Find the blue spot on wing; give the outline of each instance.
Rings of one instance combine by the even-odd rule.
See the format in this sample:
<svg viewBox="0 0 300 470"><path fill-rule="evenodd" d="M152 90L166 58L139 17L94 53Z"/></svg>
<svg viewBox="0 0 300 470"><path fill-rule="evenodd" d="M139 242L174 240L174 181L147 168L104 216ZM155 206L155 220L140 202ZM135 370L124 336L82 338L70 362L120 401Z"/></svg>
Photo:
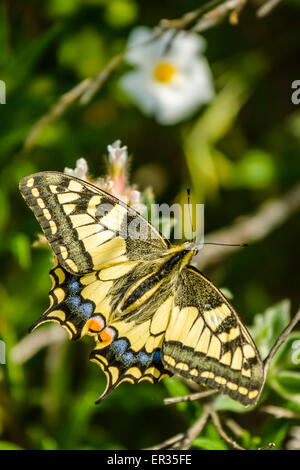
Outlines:
<svg viewBox="0 0 300 470"><path fill-rule="evenodd" d="M128 351L129 352L126 352L121 356L124 361L128 365L130 365L133 361L135 358L134 354L132 352Z"/></svg>
<svg viewBox="0 0 300 470"><path fill-rule="evenodd" d="M79 282L75 280L73 280L69 283L69 287L72 292L75 292L79 290L80 288Z"/></svg>
<svg viewBox="0 0 300 470"><path fill-rule="evenodd" d="M149 362L150 358L150 356L144 352L140 351L137 357L138 361L142 363L143 364L147 364Z"/></svg>
<svg viewBox="0 0 300 470"><path fill-rule="evenodd" d="M81 301L81 300L80 296L76 295L73 296L68 299L69 303L73 306L72 307L76 308L80 305Z"/></svg>
<svg viewBox="0 0 300 470"><path fill-rule="evenodd" d="M93 313L94 312L94 308L92 303L90 302L85 302L80 305L78 309L80 313L81 313L85 316L89 318Z"/></svg>
<svg viewBox="0 0 300 470"><path fill-rule="evenodd" d="M161 360L161 354L160 350L155 350L152 356L152 357L153 362L160 362Z"/></svg>
<svg viewBox="0 0 300 470"><path fill-rule="evenodd" d="M122 355L126 350L128 346L128 343L126 339L121 339L114 341L112 344L112 346L116 351L119 355Z"/></svg>

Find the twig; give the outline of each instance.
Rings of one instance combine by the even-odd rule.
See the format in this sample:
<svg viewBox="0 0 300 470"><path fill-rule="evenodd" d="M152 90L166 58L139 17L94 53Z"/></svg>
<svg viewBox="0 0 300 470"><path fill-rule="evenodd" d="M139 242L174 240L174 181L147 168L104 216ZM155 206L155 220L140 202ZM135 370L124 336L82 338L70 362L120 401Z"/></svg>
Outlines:
<svg viewBox="0 0 300 470"><path fill-rule="evenodd" d="M266 445L262 447L257 449L258 450L267 450L271 448L276 447L276 444L272 442L270 443L269 443Z"/></svg>
<svg viewBox="0 0 300 470"><path fill-rule="evenodd" d="M296 413L290 410L283 408L275 406L269 405L262 407L259 410L270 414L279 419L281 418L296 419L300 419L300 413Z"/></svg>
<svg viewBox="0 0 300 470"><path fill-rule="evenodd" d="M225 422L226 426L238 437L240 438L242 435L244 431L244 429L237 423L231 418L229 418L225 420Z"/></svg>
<svg viewBox="0 0 300 470"><path fill-rule="evenodd" d="M258 9L256 13L257 17L262 18L268 15L282 0L270 0L265 3Z"/></svg>
<svg viewBox="0 0 300 470"><path fill-rule="evenodd" d="M263 363L264 363L264 382L266 379L267 373L272 359L279 348L284 342L293 329L300 319L300 309L299 309L289 324L281 334L275 343L268 355L265 359Z"/></svg>
<svg viewBox="0 0 300 470"><path fill-rule="evenodd" d="M176 397L173 397L164 399L164 404L167 405L183 402L198 400L202 398L205 398L214 394L218 392L215 390L207 390L205 391L199 392L188 395Z"/></svg>
<svg viewBox="0 0 300 470"><path fill-rule="evenodd" d="M201 7L195 10L189 12L185 14L181 17L176 19L162 19L159 24L159 28L160 27L166 30L172 29L181 30L189 30L198 19L203 15L209 11L214 9L215 7L223 2L223 0L212 0Z"/></svg>
<svg viewBox="0 0 300 470"><path fill-rule="evenodd" d="M293 213L300 209L300 183L284 196L284 197L269 201L261 205L259 209L252 215L240 217L230 226L211 233L205 237L205 242L227 243L234 244L241 244L254 242L263 239L277 227L284 223ZM194 259L193 262L200 270L210 264L216 263L241 248L237 247L219 246L213 246L205 245L204 247Z"/></svg>
<svg viewBox="0 0 300 470"><path fill-rule="evenodd" d="M52 325L47 328L37 330L26 336L18 343L11 349L10 354L11 360L16 363L21 364L25 363L27 361L32 357L41 349L48 346L66 341L68 335L64 329L57 325Z"/></svg>
<svg viewBox="0 0 300 470"><path fill-rule="evenodd" d="M87 104L94 95L101 87L106 80L112 72L122 61L124 57L126 50L111 59L104 69L100 71L100 72L90 83L87 89L85 90L80 99L80 104Z"/></svg>
<svg viewBox="0 0 300 470"><path fill-rule="evenodd" d="M150 42L156 40L168 30L173 29L180 31L187 30L194 32L202 32L216 25L229 15L230 24L236 24L240 13L248 0L212 0L198 9L187 13L180 18L171 20L165 19L161 20L158 26L154 28L155 33L152 38L148 39L145 43L137 45L137 47L144 46ZM86 105L99 90L110 75L119 65L122 61L128 49L113 57L103 69L98 74L95 78L88 78L82 81L60 97L56 104L51 108L49 112L39 119L32 127L24 143L23 150L27 151L32 147L37 136L43 127L58 118L73 104L77 101L82 105ZM258 16L264 16L264 11L269 12L281 0L271 0L258 11ZM259 11L264 7L263 12Z"/></svg>
<svg viewBox="0 0 300 470"><path fill-rule="evenodd" d="M206 403L204 406L203 412L199 419L184 433L180 433L161 443L152 447L151 447L146 450L158 450L168 448L186 450L190 448L193 442L197 436L201 433L205 426L210 415L211 407L211 403Z"/></svg>
<svg viewBox="0 0 300 470"><path fill-rule="evenodd" d="M65 94L61 96L57 103L52 107L48 113L41 118L35 123L25 141L23 149L27 151L31 148L38 134L43 127L59 117L73 104L78 100L81 105L86 105L101 87L111 74L117 67L121 63L129 49L127 49L112 58L108 63L99 73L95 78L88 78L82 81ZM134 48L143 47L152 42L156 41L165 31L160 29L156 29L155 33L152 37L133 47Z"/></svg>
<svg viewBox="0 0 300 470"><path fill-rule="evenodd" d="M184 433L180 433L166 440L161 443L149 448L145 449L146 450L159 450L168 448L179 441L181 441L184 437Z"/></svg>
<svg viewBox="0 0 300 470"><path fill-rule="evenodd" d="M193 442L200 433L201 433L205 426L210 415L211 411L211 405L212 404L208 403L204 405L204 407L203 412L201 416L188 430L185 434L183 439L172 446L175 449L186 450L190 449L191 446Z"/></svg>
<svg viewBox="0 0 300 470"><path fill-rule="evenodd" d="M218 415L216 411L212 410L211 409L210 413L212 420L220 435L230 446L237 450L245 450L244 448L239 445L239 444L229 437L223 429Z"/></svg>
<svg viewBox="0 0 300 470"><path fill-rule="evenodd" d="M229 14L229 19L232 24L237 24L239 15L242 10L246 4L247 0L228 0L223 3L204 15L199 21L191 30L198 33L206 30L216 25L225 19Z"/></svg>

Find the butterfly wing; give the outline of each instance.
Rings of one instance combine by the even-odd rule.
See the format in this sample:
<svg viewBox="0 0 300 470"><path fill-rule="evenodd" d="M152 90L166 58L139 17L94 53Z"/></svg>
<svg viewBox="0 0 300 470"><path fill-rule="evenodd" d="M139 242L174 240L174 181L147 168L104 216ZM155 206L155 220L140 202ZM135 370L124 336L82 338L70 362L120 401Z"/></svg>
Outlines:
<svg viewBox="0 0 300 470"><path fill-rule="evenodd" d="M113 322L99 336L95 348L91 354L91 360L97 363L104 372L107 378L107 384L106 388L97 402L102 401L113 390L123 382L138 383L145 380L152 383L156 383L164 378L168 377L173 374L163 365L161 358L161 350L165 331L172 308L172 303L173 299L170 295L151 316L147 321L138 323L134 320L128 322L121 320ZM105 343L108 336L108 344Z"/></svg>
<svg viewBox="0 0 300 470"><path fill-rule="evenodd" d="M96 346L91 355L91 359L101 367L107 378L107 386L99 401L103 400L108 394L122 382L138 383L145 380L155 383L172 373L165 368L161 360L161 349L165 333L173 306L173 286L170 281L150 299L139 306L138 313L132 312L124 316L120 313L113 315L116 311L116 306L122 299L126 290L140 282L146 272L146 277L153 273L153 263L133 262L124 263L120 266L114 266L95 272L80 276L73 275L57 264L49 273L53 281L53 286L50 292L50 307L33 326L33 328L47 321L56 321L67 330L72 340L76 339L85 334L95 335Z"/></svg>
<svg viewBox="0 0 300 470"><path fill-rule="evenodd" d="M174 300L174 306L166 332L162 348L162 362L170 371L197 382L214 388L245 405L254 404L259 396L263 381L263 367L258 353L253 341L234 310L219 290L194 267L189 266L181 272Z"/></svg>
<svg viewBox="0 0 300 470"><path fill-rule="evenodd" d="M141 259L153 259L169 246L168 241L136 211L117 199L94 185L74 177L57 172L41 172L25 178L20 182L20 189L21 193L38 220L61 266L72 274L84 274L99 270L105 266Z"/></svg>
<svg viewBox="0 0 300 470"><path fill-rule="evenodd" d="M152 260L159 256L169 245L168 241L150 224L134 210L108 193L89 183L65 174L56 172L41 172L25 178L20 182L20 192L39 221L55 255L55 266L50 272L52 283L50 294L50 307L32 327L32 329L45 322L56 321L67 330L73 340L87 333L97 334L102 325L107 323L113 309L112 298L108 293L117 283L116 298L117 300L125 289L143 273L133 269L143 260ZM129 274L136 271L136 276Z"/></svg>

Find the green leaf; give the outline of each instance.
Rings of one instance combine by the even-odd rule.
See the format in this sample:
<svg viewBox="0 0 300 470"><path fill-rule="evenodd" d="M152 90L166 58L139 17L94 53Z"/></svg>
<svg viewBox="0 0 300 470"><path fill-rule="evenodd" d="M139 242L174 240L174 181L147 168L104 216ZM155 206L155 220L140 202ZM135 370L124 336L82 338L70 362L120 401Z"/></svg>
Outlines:
<svg viewBox="0 0 300 470"><path fill-rule="evenodd" d="M187 386L180 380L174 377L170 378L166 379L165 378L164 383L170 395L173 397L188 395L190 392Z"/></svg>
<svg viewBox="0 0 300 470"><path fill-rule="evenodd" d="M25 269L29 267L31 263L31 250L29 238L23 233L15 233L12 237L10 241L10 244L11 250L17 260L22 268Z"/></svg>
<svg viewBox="0 0 300 470"><path fill-rule="evenodd" d="M213 404L213 408L217 411L225 410L229 410L238 413L243 413L251 411L252 407L247 407L228 397L220 394L214 399Z"/></svg>
<svg viewBox="0 0 300 470"><path fill-rule="evenodd" d="M25 87L24 86L27 77L36 63L50 44L57 36L61 30L61 25L56 24L48 30L44 34L33 41L29 45L23 46L23 48L17 56L10 56L10 59L6 65L5 72L5 80L7 80L7 89L8 93L12 90L19 86Z"/></svg>
<svg viewBox="0 0 300 470"><path fill-rule="evenodd" d="M86 26L75 34L67 38L60 46L58 50L58 59L61 65L71 68L76 71L79 76L83 78L96 75L106 63L106 56L105 47L98 31L91 27Z"/></svg>
<svg viewBox="0 0 300 470"><path fill-rule="evenodd" d="M287 370L285 371L281 371L276 374L270 381L270 386L280 395L284 398L290 400L300 406L300 372L295 372Z"/></svg>
<svg viewBox="0 0 300 470"><path fill-rule="evenodd" d="M76 11L79 7L81 2L81 0L63 0L65 1L57 0L47 0L46 5L47 11L50 16L57 17L62 17L70 15Z"/></svg>
<svg viewBox="0 0 300 470"><path fill-rule="evenodd" d="M253 338L263 360L267 356L271 349L282 332L290 322L290 300L284 300L267 309L263 314L259 314L255 316L253 326L249 327L249 331Z"/></svg>
<svg viewBox="0 0 300 470"><path fill-rule="evenodd" d="M172 397L177 397L182 396L189 395L191 392L185 384L181 380L176 378L177 377L172 377L165 380L164 379L164 384L168 390L168 394ZM196 403L192 402L181 402L176 405L179 410L187 410L188 406L192 403L194 404L192 405L197 405Z"/></svg>
<svg viewBox="0 0 300 470"><path fill-rule="evenodd" d="M253 189L259 189L267 186L276 179L276 171L274 159L274 156L260 149L252 149L247 152L237 164L234 170L232 170L231 177L227 183L227 186L232 187L243 187Z"/></svg>
<svg viewBox="0 0 300 470"><path fill-rule="evenodd" d="M107 22L113 27L118 28L126 27L133 23L137 19L138 13L138 7L137 3L133 0L110 0L107 4L105 14L105 18Z"/></svg>
<svg viewBox="0 0 300 470"><path fill-rule="evenodd" d="M193 442L193 447L194 447L206 450L227 450L228 448L225 443L224 441L218 440L214 440L209 438L203 437L197 437Z"/></svg>
<svg viewBox="0 0 300 470"><path fill-rule="evenodd" d="M285 341L278 351L274 357L272 361L272 369L280 370L285 369L292 369L299 368L300 360L300 331L293 331ZM272 373L277 373L272 371Z"/></svg>

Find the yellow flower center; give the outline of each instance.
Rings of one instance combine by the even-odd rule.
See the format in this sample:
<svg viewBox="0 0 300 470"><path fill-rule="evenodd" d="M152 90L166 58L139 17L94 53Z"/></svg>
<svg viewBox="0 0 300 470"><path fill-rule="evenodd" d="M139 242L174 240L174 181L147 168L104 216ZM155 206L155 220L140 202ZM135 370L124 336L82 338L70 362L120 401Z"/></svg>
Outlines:
<svg viewBox="0 0 300 470"><path fill-rule="evenodd" d="M156 80L162 83L170 83L173 79L177 72L177 68L172 64L167 62L161 62L156 65L156 66L154 70L154 76Z"/></svg>

